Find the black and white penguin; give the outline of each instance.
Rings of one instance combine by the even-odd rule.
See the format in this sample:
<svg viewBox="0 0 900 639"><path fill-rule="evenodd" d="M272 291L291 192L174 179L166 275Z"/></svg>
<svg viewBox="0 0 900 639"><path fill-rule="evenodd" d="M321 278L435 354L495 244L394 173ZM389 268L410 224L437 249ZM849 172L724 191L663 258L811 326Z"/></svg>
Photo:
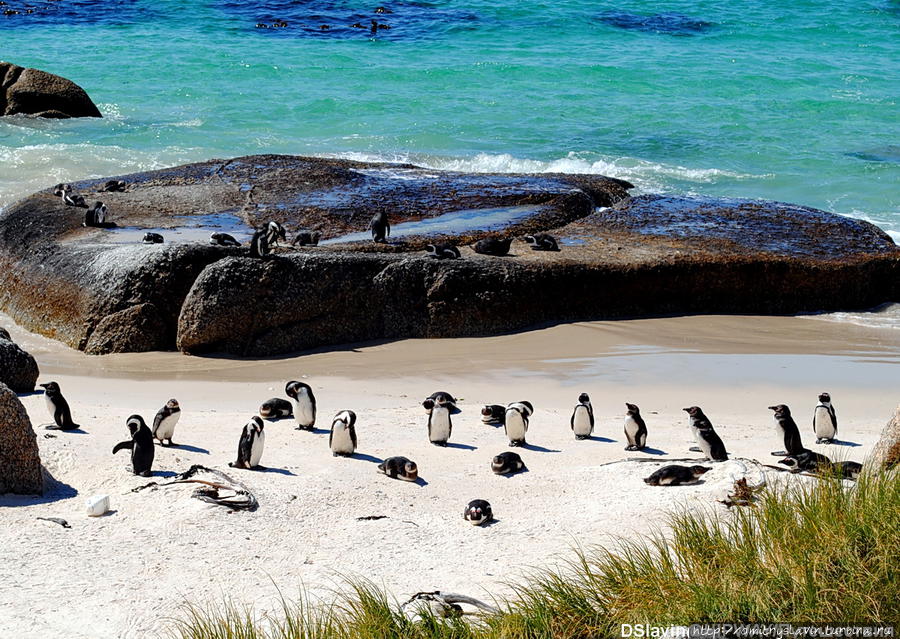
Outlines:
<svg viewBox="0 0 900 639"><path fill-rule="evenodd" d="M507 256L512 242L512 238L502 239L491 237L477 241L474 246L474 251L479 254L495 256Z"/></svg>
<svg viewBox="0 0 900 639"><path fill-rule="evenodd" d="M266 258L270 252L267 238L268 234L266 229L257 229L254 233L251 239L250 253L252 257L259 258Z"/></svg>
<svg viewBox="0 0 900 639"><path fill-rule="evenodd" d="M699 407L693 405L692 407L682 409L690 415L690 425L696 441L698 445L707 458L713 461L725 461L729 458L724 445L721 439L715 431L711 423Z"/></svg>
<svg viewBox="0 0 900 639"><path fill-rule="evenodd" d="M431 257L439 259L457 259L461 257L461 254L458 248L452 244L448 243L439 243L435 244L428 244L426 247L426 253Z"/></svg>
<svg viewBox="0 0 900 639"><path fill-rule="evenodd" d="M539 251L560 251L557 240L552 236L548 234L537 234L535 235L526 235L524 239L531 246L532 250Z"/></svg>
<svg viewBox="0 0 900 639"><path fill-rule="evenodd" d="M589 439L594 430L594 416L590 399L587 393L581 393L578 398L578 403L575 407L572 415L570 419L570 426L577 440Z"/></svg>
<svg viewBox="0 0 900 639"><path fill-rule="evenodd" d="M297 232L292 242L292 246L317 246L321 236L321 232L317 231L302 230Z"/></svg>
<svg viewBox="0 0 900 639"><path fill-rule="evenodd" d="M147 244L155 244L164 242L164 238L161 234L153 232L146 232L142 239L142 243Z"/></svg>
<svg viewBox="0 0 900 639"><path fill-rule="evenodd" d="M813 421L814 432L817 438L816 444L830 444L835 438L837 434L837 420L835 410L831 402L830 393L821 393L818 398L819 402L815 409Z"/></svg>
<svg viewBox="0 0 900 639"><path fill-rule="evenodd" d="M285 399L277 398L271 398L263 403L260 407L259 414L262 418L273 420L293 416L293 404Z"/></svg>
<svg viewBox="0 0 900 639"><path fill-rule="evenodd" d="M483 423L494 425L500 424L501 425L505 423L505 419L506 407L499 405L484 405L481 411L481 419Z"/></svg>
<svg viewBox="0 0 900 639"><path fill-rule="evenodd" d="M792 455L788 455L777 462L789 467L796 472L802 471L827 473L831 472L832 462L828 457L812 451L805 449L799 453Z"/></svg>
<svg viewBox="0 0 900 639"><path fill-rule="evenodd" d="M635 451L642 450L646 447L647 428L637 405L626 403L627 412L624 425L624 430L628 443L625 450L630 451Z"/></svg>
<svg viewBox="0 0 900 639"><path fill-rule="evenodd" d="M65 205L82 208L87 208L85 198L81 195L71 190L67 191L64 191L61 197Z"/></svg>
<svg viewBox="0 0 900 639"><path fill-rule="evenodd" d="M377 14L391 14L394 12L393 11L383 6L378 6L375 10L376 15Z"/></svg>
<svg viewBox="0 0 900 639"><path fill-rule="evenodd" d="M509 440L509 445L515 447L526 443L525 438L528 429L530 416L534 413L532 403L525 401L510 403L507 407L505 412L504 425L505 432Z"/></svg>
<svg viewBox="0 0 900 639"><path fill-rule="evenodd" d="M84 213L83 227L101 227L105 224L108 211L108 208L101 201L96 201L91 208L90 208Z"/></svg>
<svg viewBox="0 0 900 639"><path fill-rule="evenodd" d="M857 462L849 461L844 461L832 464L833 471L841 478L857 480L863 469L863 465Z"/></svg>
<svg viewBox="0 0 900 639"><path fill-rule="evenodd" d="M153 423L152 434L155 439L160 441L161 445L166 445L165 441L168 440L168 445L173 445L172 439L174 435L175 427L180 418L181 412L179 402L174 398L167 401L165 405L156 413Z"/></svg>
<svg viewBox="0 0 900 639"><path fill-rule="evenodd" d="M355 429L356 415L352 410L343 410L338 413L333 420L329 437L329 445L334 456L350 456L354 454L357 446L357 437Z"/></svg>
<svg viewBox="0 0 900 639"><path fill-rule="evenodd" d="M225 233L217 232L211 234L209 242L211 245L218 246L240 246L240 244L232 235Z"/></svg>
<svg viewBox="0 0 900 639"><path fill-rule="evenodd" d="M698 480L700 476L709 471L710 469L703 466L696 465L690 467L678 465L668 465L657 470L648 477L643 480L647 485L662 486L673 486L694 483Z"/></svg>
<svg viewBox="0 0 900 639"><path fill-rule="evenodd" d="M236 462L229 462L230 467L250 469L258 466L264 449L265 440L264 423L261 418L257 416L253 416L249 422L243 428L238 447L237 458Z"/></svg>
<svg viewBox="0 0 900 639"><path fill-rule="evenodd" d="M516 452L506 451L492 458L491 468L494 473L501 475L512 474L526 469L523 461L520 456Z"/></svg>
<svg viewBox="0 0 900 639"><path fill-rule="evenodd" d="M291 381L286 384L285 393L294 401L294 415L297 422L296 430L313 430L316 419L316 400L311 386L302 382L296 381Z"/></svg>
<svg viewBox="0 0 900 639"><path fill-rule="evenodd" d="M60 183L55 186L53 192L54 196L60 197L62 198L66 193L70 193L74 190L71 184L64 183Z"/></svg>
<svg viewBox="0 0 900 639"><path fill-rule="evenodd" d="M377 466L377 470L391 478L396 479L400 479L405 481L414 482L418 479L418 469L416 463L403 456L394 456L386 459Z"/></svg>
<svg viewBox="0 0 900 639"><path fill-rule="evenodd" d="M390 222L386 211L382 210L375 214L372 218L369 225L373 241L377 243L382 243L386 242L386 238L390 236ZM373 33L375 28L373 23Z"/></svg>
<svg viewBox="0 0 900 639"><path fill-rule="evenodd" d="M98 190L101 192L120 192L125 190L126 186L126 182L123 180L109 180Z"/></svg>
<svg viewBox="0 0 900 639"><path fill-rule="evenodd" d="M112 451L115 455L119 450L130 449L133 474L145 477L150 477L155 451L152 433L140 415L133 415L128 418L126 425L131 435L131 439L115 445Z"/></svg>
<svg viewBox="0 0 900 639"><path fill-rule="evenodd" d="M470 523L479 526L487 523L493 520L493 515L491 505L487 500L477 499L469 502L464 512L464 519Z"/></svg>
<svg viewBox="0 0 900 639"><path fill-rule="evenodd" d="M281 240L287 242L285 229L280 223L273 221L269 221L266 226L266 240L269 247L278 246L278 241Z"/></svg>
<svg viewBox="0 0 900 639"><path fill-rule="evenodd" d="M452 403L434 403L429 411L428 422L428 433L430 442L435 445L442 446L446 446L452 432L451 409ZM426 404L434 400L426 400Z"/></svg>
<svg viewBox="0 0 900 639"><path fill-rule="evenodd" d="M66 431L78 429L80 426L73 422L71 415L69 404L63 396L58 383L52 381L45 384L40 384L45 390L44 396L48 410L54 423L45 427L49 430L61 430Z"/></svg>
<svg viewBox="0 0 900 639"><path fill-rule="evenodd" d="M785 405L776 405L767 407L774 412L774 419L778 433L783 440L785 448L784 452L772 453L779 456L784 455L795 455L800 453L805 450L801 440L801 436L798 428L790 413L790 409Z"/></svg>
<svg viewBox="0 0 900 639"><path fill-rule="evenodd" d="M423 406L429 413L435 405L448 405L449 410L452 412L459 412L456 406L458 400L448 392L444 391L437 391L426 398L423 402Z"/></svg>

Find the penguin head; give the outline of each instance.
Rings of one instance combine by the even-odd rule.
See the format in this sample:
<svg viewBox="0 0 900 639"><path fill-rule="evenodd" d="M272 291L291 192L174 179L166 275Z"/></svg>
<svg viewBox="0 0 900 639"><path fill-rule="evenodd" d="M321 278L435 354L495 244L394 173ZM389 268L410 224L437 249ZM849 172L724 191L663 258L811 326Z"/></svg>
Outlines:
<svg viewBox="0 0 900 639"><path fill-rule="evenodd" d="M780 464L782 464L791 468L796 468L798 465L798 461L796 457L792 456L787 456L777 462Z"/></svg>
<svg viewBox="0 0 900 639"><path fill-rule="evenodd" d="M481 410L481 414L484 416L491 416L493 413L492 407L489 405L485 405Z"/></svg>
<svg viewBox="0 0 900 639"><path fill-rule="evenodd" d="M524 401L517 402L526 408L524 412L529 416L534 413L533 412L533 405L528 401L522 400Z"/></svg>
<svg viewBox="0 0 900 639"><path fill-rule="evenodd" d="M54 381L39 385L44 388L46 392L46 394L50 395L59 394L60 390L59 384Z"/></svg>
<svg viewBox="0 0 900 639"><path fill-rule="evenodd" d="M768 407L769 409L774 411L775 418L786 418L791 416L788 406L782 404Z"/></svg>
<svg viewBox="0 0 900 639"><path fill-rule="evenodd" d="M534 245L538 242L537 241L536 237L533 235L525 235L524 238L525 242L529 244L530 245Z"/></svg>
<svg viewBox="0 0 900 639"><path fill-rule="evenodd" d="M579 403L589 403L590 401L589 395L586 393L581 393L578 398Z"/></svg>
<svg viewBox="0 0 900 639"><path fill-rule="evenodd" d="M639 409L637 405L631 404L626 402L627 412L628 415L631 416L639 415Z"/></svg>
<svg viewBox="0 0 900 639"><path fill-rule="evenodd" d="M426 244L426 253L432 256L437 256L438 254L438 250L436 245L432 244L428 244L427 246Z"/></svg>
<svg viewBox="0 0 900 639"><path fill-rule="evenodd" d="M248 424L252 430L255 430L260 435L263 431L264 427L264 423L262 419L257 416L253 416Z"/></svg>
<svg viewBox="0 0 900 639"><path fill-rule="evenodd" d="M825 392L822 392L818 397L819 401L823 403L830 403L831 399L829 393Z"/></svg>
<svg viewBox="0 0 900 639"><path fill-rule="evenodd" d="M692 406L687 408L682 409L689 414L693 418L699 418L703 416L703 413L700 407L696 406Z"/></svg>
<svg viewBox="0 0 900 639"><path fill-rule="evenodd" d="M166 407L170 409L179 409L180 407L179 403L176 399L172 398L172 399L168 400L166 404Z"/></svg>
<svg viewBox="0 0 900 639"><path fill-rule="evenodd" d="M404 463L404 472L407 477L413 478L417 478L418 469L416 463L410 460Z"/></svg>
<svg viewBox="0 0 900 639"><path fill-rule="evenodd" d="M689 467L691 472L695 478L700 476L704 474L710 470L710 468L698 465Z"/></svg>
<svg viewBox="0 0 900 639"><path fill-rule="evenodd" d="M132 436L139 430L143 427L147 427L143 419L140 415L135 414L130 416L126 421L126 425L132 435Z"/></svg>

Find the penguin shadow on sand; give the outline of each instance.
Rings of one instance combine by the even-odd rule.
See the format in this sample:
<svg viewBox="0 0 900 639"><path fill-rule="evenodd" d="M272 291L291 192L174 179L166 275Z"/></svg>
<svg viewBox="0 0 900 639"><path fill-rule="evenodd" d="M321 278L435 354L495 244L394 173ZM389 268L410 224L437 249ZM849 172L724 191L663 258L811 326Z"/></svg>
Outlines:
<svg viewBox="0 0 900 639"><path fill-rule="evenodd" d="M477 447L472 445L453 442L447 442L441 447L447 448L451 448L464 450L468 450L472 451L477 450Z"/></svg>
<svg viewBox="0 0 900 639"><path fill-rule="evenodd" d="M63 434L77 434L84 435L89 433L80 427L72 429L61 429L53 423L46 423L38 426L38 429L46 430L47 432L55 435L60 433Z"/></svg>
<svg viewBox="0 0 900 639"><path fill-rule="evenodd" d="M850 441L843 440L833 439L829 445L841 446L852 447L858 447L862 445L858 443Z"/></svg>
<svg viewBox="0 0 900 639"><path fill-rule="evenodd" d="M555 449L551 449L547 448L537 445L525 442L524 442L519 445L520 448L536 452L553 453L560 453L562 450Z"/></svg>
<svg viewBox="0 0 900 639"><path fill-rule="evenodd" d="M591 435L584 439L590 441L595 441L605 443L615 443L618 441L607 437Z"/></svg>
<svg viewBox="0 0 900 639"><path fill-rule="evenodd" d="M642 453L646 454L659 456L668 454L667 451L663 451L663 450L647 446L643 447L645 448L627 452L633 452Z"/></svg>
<svg viewBox="0 0 900 639"><path fill-rule="evenodd" d="M290 476L296 476L296 474L291 471L287 469L282 468L266 467L261 465L257 465L247 470L249 470L261 473L269 473L280 474Z"/></svg>
<svg viewBox="0 0 900 639"><path fill-rule="evenodd" d="M166 450L171 449L209 455L210 451L206 449L188 444L177 444L173 443L165 446L158 442L154 442L159 449Z"/></svg>
<svg viewBox="0 0 900 639"><path fill-rule="evenodd" d="M377 464L381 464L384 460L378 457L364 453L354 452L354 454L343 456L348 459L353 459L363 461L371 462Z"/></svg>

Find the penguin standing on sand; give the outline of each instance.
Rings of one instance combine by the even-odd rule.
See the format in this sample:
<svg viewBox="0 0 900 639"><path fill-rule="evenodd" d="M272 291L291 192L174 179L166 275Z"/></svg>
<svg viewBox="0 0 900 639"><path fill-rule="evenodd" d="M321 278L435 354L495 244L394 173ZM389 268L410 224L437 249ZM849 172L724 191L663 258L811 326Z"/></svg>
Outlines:
<svg viewBox="0 0 900 639"><path fill-rule="evenodd" d="M682 409L689 414L691 423L691 429L698 445L707 458L713 461L725 461L729 458L723 442L714 429L711 423L700 408L696 406Z"/></svg>
<svg viewBox="0 0 900 639"><path fill-rule="evenodd" d="M504 424L505 432L509 440L509 445L515 447L526 443L525 438L528 429L530 416L533 414L533 406L529 401L513 402L508 405L505 413Z"/></svg>
<svg viewBox="0 0 900 639"><path fill-rule="evenodd" d="M181 412L180 406L177 400L173 398L167 401L165 405L156 413L153 423L152 434L154 439L159 440L162 445L166 445L165 440L168 440L168 446L174 445L172 440L174 433L175 427L180 418Z"/></svg>
<svg viewBox="0 0 900 639"><path fill-rule="evenodd" d="M266 229L256 229L251 239L250 253L252 257L263 259L267 257L270 253L267 237L268 235Z"/></svg>
<svg viewBox="0 0 900 639"><path fill-rule="evenodd" d="M237 457L236 462L229 462L229 467L250 469L258 466L264 449L265 439L264 424L261 418L257 416L253 416L249 422L244 426L239 442Z"/></svg>
<svg viewBox="0 0 900 639"><path fill-rule="evenodd" d="M354 454L357 446L357 437L355 429L356 415L352 410L343 410L338 413L333 420L329 437L329 445L334 456L350 456Z"/></svg>
<svg viewBox="0 0 900 639"><path fill-rule="evenodd" d="M446 446L452 431L452 424L450 411L453 404L449 402L441 403L434 403L434 400L428 399L422 404L431 404L432 406L429 411L428 424L428 429L429 439L432 444L440 446Z"/></svg>
<svg viewBox="0 0 900 639"><path fill-rule="evenodd" d="M527 470L521 457L516 452L506 451L496 456L492 459L491 468L494 473L502 475L512 474L520 471Z"/></svg>
<svg viewBox="0 0 900 639"><path fill-rule="evenodd" d="M577 440L589 439L594 430L594 416L590 399L587 393L581 393L578 398L578 402L573 411L570 421L571 428Z"/></svg>
<svg viewBox="0 0 900 639"><path fill-rule="evenodd" d="M390 224L386 211L382 210L375 214L372 218L369 225L369 230L371 231L373 242L379 243L383 243L387 241L386 238L390 236Z"/></svg>
<svg viewBox="0 0 900 639"><path fill-rule="evenodd" d="M647 429L644 421L641 416L637 405L626 403L627 412L624 425L624 429L628 444L624 450L633 451L643 450L646 445Z"/></svg>
<svg viewBox="0 0 900 639"><path fill-rule="evenodd" d="M476 499L469 502L464 512L464 519L474 525L481 526L493 520L492 507L488 501L480 499Z"/></svg>
<svg viewBox="0 0 900 639"><path fill-rule="evenodd" d="M822 393L818 396L819 402L815 409L813 421L814 431L817 438L816 444L831 444L835 438L837 433L837 420L835 410L831 402L830 393Z"/></svg>
<svg viewBox="0 0 900 639"><path fill-rule="evenodd" d="M394 456L386 459L380 464L377 467L378 472L382 473L393 479L400 479L405 481L414 482L418 479L418 471L416 463L403 456Z"/></svg>
<svg viewBox="0 0 900 639"><path fill-rule="evenodd" d="M307 384L297 381L291 381L286 384L285 393L294 401L294 415L297 422L296 430L313 430L316 419L316 400L311 387Z"/></svg>
<svg viewBox="0 0 900 639"><path fill-rule="evenodd" d="M45 401L49 412L54 422L46 427L49 430L61 430L66 431L80 429L79 425L73 422L71 415L69 404L63 396L58 383L52 381L45 384L40 384L45 390Z"/></svg>
<svg viewBox="0 0 900 639"><path fill-rule="evenodd" d="M788 455L793 456L801 453L805 450L802 443L799 429L796 424L791 415L790 410L786 405L775 405L767 408L774 411L774 418L777 430L784 442L785 451L779 451L771 453L777 456Z"/></svg>
<svg viewBox="0 0 900 639"><path fill-rule="evenodd" d="M155 453L152 433L140 415L131 415L126 423L132 439L118 443L114 447L111 453L115 454L120 450L131 449L132 474L148 477L151 475L151 468Z"/></svg>

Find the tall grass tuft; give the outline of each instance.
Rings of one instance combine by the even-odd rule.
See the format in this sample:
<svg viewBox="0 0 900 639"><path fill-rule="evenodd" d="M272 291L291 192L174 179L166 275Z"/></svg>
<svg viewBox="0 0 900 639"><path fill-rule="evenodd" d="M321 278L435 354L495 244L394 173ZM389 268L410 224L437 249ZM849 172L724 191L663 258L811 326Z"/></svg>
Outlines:
<svg viewBox="0 0 900 639"><path fill-rule="evenodd" d="M250 611L230 605L204 610L189 606L171 634L177 639L593 639L616 636L621 623L663 625L710 621L853 622L896 623L900 614L900 473L880 475L864 474L852 487L834 478L805 482L789 481L764 490L755 505L726 511L682 512L671 515L668 531L649 532L641 541L624 541L614 550L599 548L578 552L560 571L538 570L513 587L514 594L495 614L446 619L427 614L412 619L379 587L367 581L348 581L346 592L329 607L283 603L283 618L259 620Z"/></svg>

